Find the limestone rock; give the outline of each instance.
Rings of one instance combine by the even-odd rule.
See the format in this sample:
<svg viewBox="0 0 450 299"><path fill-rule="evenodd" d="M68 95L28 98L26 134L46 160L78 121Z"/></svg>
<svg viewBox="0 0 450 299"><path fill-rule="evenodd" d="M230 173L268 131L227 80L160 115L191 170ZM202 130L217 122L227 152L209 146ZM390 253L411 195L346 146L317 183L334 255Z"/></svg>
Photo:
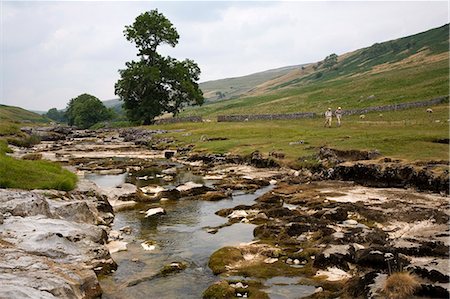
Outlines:
<svg viewBox="0 0 450 299"><path fill-rule="evenodd" d="M149 217L154 216L166 214L165 210L163 208L159 207L157 208L152 208L146 211L145 216L145 217Z"/></svg>

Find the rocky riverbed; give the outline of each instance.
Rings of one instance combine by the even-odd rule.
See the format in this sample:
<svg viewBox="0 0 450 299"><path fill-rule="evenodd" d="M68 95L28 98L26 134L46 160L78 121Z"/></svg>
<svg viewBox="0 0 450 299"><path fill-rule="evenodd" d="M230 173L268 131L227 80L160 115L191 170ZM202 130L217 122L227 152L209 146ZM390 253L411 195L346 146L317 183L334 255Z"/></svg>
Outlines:
<svg viewBox="0 0 450 299"><path fill-rule="evenodd" d="M30 153L41 153L43 158L63 163L79 175L80 181L76 190L70 192L42 191L0 190L0 253L3 261L0 265L0 298L98 298L136 298L149 293L162 298L241 298L385 298L383 287L390 273L401 271L413 273L419 283L413 295L436 298L449 298L449 234L448 161L438 161L409 165L380 156L376 153L344 152L327 149L320 149L321 166L313 170L294 170L280 167L276 161L257 152L247 157L190 153L190 148L168 149L171 139L164 137L164 131L148 131L135 129L90 131L27 128L36 132L45 140L31 149L14 148L14 156L19 158Z"/></svg>

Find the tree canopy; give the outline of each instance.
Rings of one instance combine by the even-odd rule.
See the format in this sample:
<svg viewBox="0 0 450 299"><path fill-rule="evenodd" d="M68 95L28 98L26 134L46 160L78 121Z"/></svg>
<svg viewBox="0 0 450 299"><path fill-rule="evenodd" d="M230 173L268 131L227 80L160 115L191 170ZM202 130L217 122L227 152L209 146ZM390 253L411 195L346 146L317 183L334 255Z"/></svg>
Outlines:
<svg viewBox="0 0 450 299"><path fill-rule="evenodd" d="M324 59L324 67L329 68L327 69L332 69L337 63L338 57L339 56L334 53L332 54L331 54Z"/></svg>
<svg viewBox="0 0 450 299"><path fill-rule="evenodd" d="M138 50L139 61L126 62L126 68L119 71L121 77L115 85L115 92L124 102L123 106L130 120L149 125L155 117L167 112L176 114L187 105L203 104L204 98L198 84L200 70L197 64L189 59L181 61L171 57L164 57L157 52L158 45L167 44L174 47L178 44L179 35L171 22L162 14L155 10L139 15L133 24L125 27L124 34L127 40L135 44Z"/></svg>
<svg viewBox="0 0 450 299"><path fill-rule="evenodd" d="M67 120L69 125L73 125L82 129L86 129L99 122L104 121L111 118L111 114L110 112L99 99L94 96L87 94L82 94L75 98L71 99L67 106L66 115Z"/></svg>
<svg viewBox="0 0 450 299"><path fill-rule="evenodd" d="M49 118L57 122L64 122L66 121L65 114L63 111L59 111L55 108L52 108L48 110L48 111L45 115Z"/></svg>

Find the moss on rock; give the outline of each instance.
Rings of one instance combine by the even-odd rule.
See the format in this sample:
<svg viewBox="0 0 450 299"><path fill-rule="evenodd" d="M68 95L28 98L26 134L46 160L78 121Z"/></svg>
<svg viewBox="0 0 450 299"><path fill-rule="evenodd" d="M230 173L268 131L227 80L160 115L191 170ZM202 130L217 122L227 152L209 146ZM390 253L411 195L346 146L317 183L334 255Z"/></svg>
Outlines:
<svg viewBox="0 0 450 299"><path fill-rule="evenodd" d="M243 255L239 249L234 247L223 247L212 254L209 260L208 265L215 275L222 273L226 271L226 266L239 261L243 259Z"/></svg>
<svg viewBox="0 0 450 299"><path fill-rule="evenodd" d="M235 290L225 281L219 281L208 287L203 293L202 298L205 299L231 298L235 298Z"/></svg>

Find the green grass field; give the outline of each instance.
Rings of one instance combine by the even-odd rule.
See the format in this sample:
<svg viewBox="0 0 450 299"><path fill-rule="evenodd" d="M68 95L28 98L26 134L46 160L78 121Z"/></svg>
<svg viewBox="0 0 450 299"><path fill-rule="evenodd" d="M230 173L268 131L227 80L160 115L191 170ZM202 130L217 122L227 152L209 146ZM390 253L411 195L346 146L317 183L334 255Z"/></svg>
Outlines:
<svg viewBox="0 0 450 299"><path fill-rule="evenodd" d="M76 175L67 170L62 168L59 164L47 161L32 161L15 159L4 154L9 151L5 140L0 140L0 188L10 188L25 189L29 190L34 189L53 189L67 191L74 189L76 185L77 181Z"/></svg>
<svg viewBox="0 0 450 299"><path fill-rule="evenodd" d="M309 156L315 153L318 147L325 146L341 149L378 150L382 155L409 161L426 160L449 160L449 144L435 143L436 139L449 138L449 114L448 105L433 106L434 113L430 115L426 113L426 108L418 108L394 112L376 113L368 113L363 121L357 116L344 117L342 126L338 128L334 122L333 128L323 128L323 118L297 120L267 121L232 123L188 123L155 126L162 129L186 129L178 133L170 133L177 141L177 145L195 144L195 151L204 151L220 153L248 154L258 149L265 154L274 151L280 151L286 154L285 164L297 163L299 157ZM201 139L218 137L227 138L227 140L207 141ZM303 144L291 144L302 140Z"/></svg>

